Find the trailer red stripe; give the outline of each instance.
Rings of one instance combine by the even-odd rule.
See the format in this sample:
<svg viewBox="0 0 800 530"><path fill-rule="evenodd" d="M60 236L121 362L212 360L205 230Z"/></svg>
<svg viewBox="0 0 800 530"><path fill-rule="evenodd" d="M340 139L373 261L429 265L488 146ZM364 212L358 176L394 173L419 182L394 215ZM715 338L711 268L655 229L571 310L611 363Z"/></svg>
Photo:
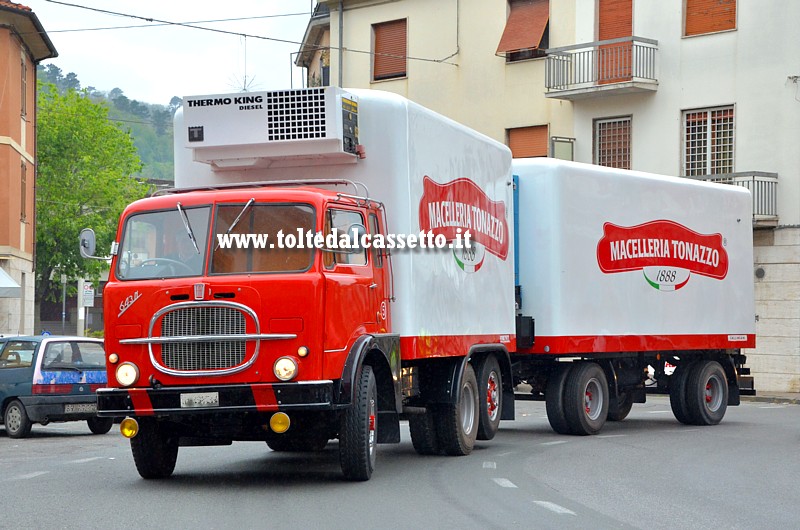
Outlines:
<svg viewBox="0 0 800 530"><path fill-rule="evenodd" d="M264 412L275 411L279 410L277 399L272 385L266 385L261 384L257 385L252 385L251 388L253 395L255 405L258 410Z"/></svg>
<svg viewBox="0 0 800 530"><path fill-rule="evenodd" d="M517 353L550 354L572 354L614 352L722 349L755 348L755 334L703 334L701 335L614 335L592 336L537 336L533 347Z"/></svg>
<svg viewBox="0 0 800 530"><path fill-rule="evenodd" d="M484 334L486 335L451 335L429 336L409 336L400 338L402 360L463 356L467 354L472 346L484 344L501 344L511 352L515 348L516 340L514 335Z"/></svg>

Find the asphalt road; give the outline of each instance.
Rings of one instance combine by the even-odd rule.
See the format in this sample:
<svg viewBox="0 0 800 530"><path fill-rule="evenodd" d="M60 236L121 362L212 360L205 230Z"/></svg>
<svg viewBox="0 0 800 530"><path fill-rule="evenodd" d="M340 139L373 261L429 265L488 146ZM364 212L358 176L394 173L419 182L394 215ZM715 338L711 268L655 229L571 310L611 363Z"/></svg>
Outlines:
<svg viewBox="0 0 800 530"><path fill-rule="evenodd" d="M712 427L688 427L674 420L665 397L651 397L647 404L636 405L626 421L608 424L600 435L589 437L561 436L551 431L541 402L518 402L516 422L503 422L495 440L479 443L470 457L421 457L414 452L405 425L400 445L380 445L376 472L368 483L352 483L342 480L335 441L318 454L273 453L262 443L236 443L230 447L181 448L174 477L163 481L144 481L136 474L127 441L114 429L107 435L91 435L84 422L34 426L31 438L12 441L0 427L0 528L278 528L373 529L460 528L798 528L800 516L799 405L748 402L730 409L722 424Z"/></svg>

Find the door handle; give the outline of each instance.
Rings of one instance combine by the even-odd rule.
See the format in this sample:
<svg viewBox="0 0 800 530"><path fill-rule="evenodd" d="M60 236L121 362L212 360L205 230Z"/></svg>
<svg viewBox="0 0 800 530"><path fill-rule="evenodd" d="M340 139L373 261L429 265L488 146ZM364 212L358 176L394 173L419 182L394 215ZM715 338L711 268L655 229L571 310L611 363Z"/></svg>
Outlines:
<svg viewBox="0 0 800 530"><path fill-rule="evenodd" d="M369 289L374 289L378 287L378 285L377 283L373 283L369 285Z"/></svg>

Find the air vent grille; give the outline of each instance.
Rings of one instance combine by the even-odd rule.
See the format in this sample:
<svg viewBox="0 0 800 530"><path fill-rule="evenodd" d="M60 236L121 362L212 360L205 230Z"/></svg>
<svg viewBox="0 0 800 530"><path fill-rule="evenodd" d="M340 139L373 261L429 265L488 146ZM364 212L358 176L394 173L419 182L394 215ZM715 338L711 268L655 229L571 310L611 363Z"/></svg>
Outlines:
<svg viewBox="0 0 800 530"><path fill-rule="evenodd" d="M272 141L321 138L326 138L325 88L309 88L303 89L267 92L267 101L268 139Z"/></svg>

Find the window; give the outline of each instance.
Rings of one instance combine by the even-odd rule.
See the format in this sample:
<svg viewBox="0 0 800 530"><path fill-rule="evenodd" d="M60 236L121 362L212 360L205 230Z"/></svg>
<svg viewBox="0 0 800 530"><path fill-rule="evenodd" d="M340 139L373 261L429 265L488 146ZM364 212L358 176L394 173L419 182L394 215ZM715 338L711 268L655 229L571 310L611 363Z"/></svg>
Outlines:
<svg viewBox="0 0 800 530"><path fill-rule="evenodd" d="M683 116L683 175L688 176L694 176L733 173L734 167L734 108L730 106L710 109L684 111Z"/></svg>
<svg viewBox="0 0 800 530"><path fill-rule="evenodd" d="M406 76L407 62L407 19L402 19L373 25L373 80L376 81Z"/></svg>
<svg viewBox="0 0 800 530"><path fill-rule="evenodd" d="M544 157L548 156L548 125L534 126L508 129L508 144L512 152L513 158Z"/></svg>
<svg viewBox="0 0 800 530"><path fill-rule="evenodd" d="M21 162L21 170L20 183L21 187L20 192L20 221L24 223L27 219L27 165L24 159Z"/></svg>
<svg viewBox="0 0 800 530"><path fill-rule="evenodd" d="M631 169L631 116L618 118L600 119L594 120L594 163L603 166L621 169Z"/></svg>
<svg viewBox="0 0 800 530"><path fill-rule="evenodd" d="M258 204L244 203L232 205L228 204L219 206L216 213L215 239L212 243L212 255L211 270L212 274L219 274L285 272L303 272L311 267L314 255L314 249L307 238L315 233L316 216L313 206L305 204ZM220 236L224 239L225 233L231 237L231 245L225 244L226 248L219 244ZM241 242L237 245L236 238Z"/></svg>
<svg viewBox="0 0 800 530"><path fill-rule="evenodd" d="M0 369L5 368L23 368L32 366L33 356L36 346L35 342L21 341L8 341L5 345L0 356Z"/></svg>
<svg viewBox="0 0 800 530"><path fill-rule="evenodd" d="M496 54L505 57L507 62L512 62L544 56L549 43L549 31L548 27L549 15L549 0L509 0L509 15Z"/></svg>
<svg viewBox="0 0 800 530"><path fill-rule="evenodd" d="M351 244L353 235L352 226L357 225L364 226L364 220L361 214L355 211L333 209L329 209L326 216L325 229L326 241L327 243L329 234L335 234L336 241L343 242L343 235L350 238L346 244ZM349 265L366 265L367 261L366 249L359 250L353 249L342 248L338 250L324 252L324 265L328 268L332 268L334 264Z"/></svg>
<svg viewBox="0 0 800 530"><path fill-rule="evenodd" d="M684 36L691 36L736 29L736 0L685 0L685 25Z"/></svg>
<svg viewBox="0 0 800 530"><path fill-rule="evenodd" d="M25 118L27 113L27 66L24 54L21 59L21 114L22 118Z"/></svg>
<svg viewBox="0 0 800 530"><path fill-rule="evenodd" d="M376 268L381 268L383 265L383 249L372 247L373 263ZM381 233L378 220L377 215L371 214L369 215L370 233L373 236Z"/></svg>

